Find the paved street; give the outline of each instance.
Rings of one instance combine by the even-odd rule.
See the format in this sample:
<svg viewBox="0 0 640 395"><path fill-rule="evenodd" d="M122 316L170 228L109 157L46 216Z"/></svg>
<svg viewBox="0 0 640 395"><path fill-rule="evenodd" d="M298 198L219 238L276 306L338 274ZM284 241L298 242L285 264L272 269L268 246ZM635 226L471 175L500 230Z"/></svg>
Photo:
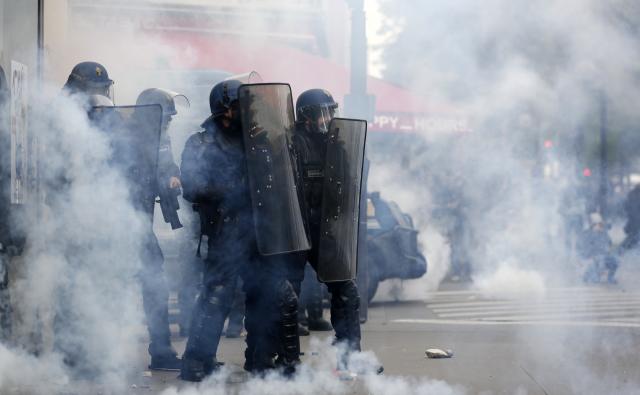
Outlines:
<svg viewBox="0 0 640 395"><path fill-rule="evenodd" d="M393 379L402 375L415 393L427 387L433 393L562 394L638 393L640 389L640 364L635 351L640 344L640 292L605 286L577 287L550 289L544 297L523 299L489 299L460 285L444 285L444 290L430 294L427 301L374 303L369 310L369 320L363 328L364 349L373 350L385 367L384 379L372 384L352 383L347 392L356 393L387 393L387 384L399 385ZM153 373L151 377L143 377L136 380L139 392L153 392L175 385L186 390L194 386L176 381L174 373ZM244 339L223 339L219 355L234 370L239 371L243 360ZM453 349L454 355L452 359L426 359L425 349L433 347ZM304 360L312 364L313 356L309 351L309 338L303 338ZM175 338L175 346L181 350L184 346L184 340ZM313 336L327 337L325 333L314 332ZM239 388L231 383L229 389Z"/></svg>

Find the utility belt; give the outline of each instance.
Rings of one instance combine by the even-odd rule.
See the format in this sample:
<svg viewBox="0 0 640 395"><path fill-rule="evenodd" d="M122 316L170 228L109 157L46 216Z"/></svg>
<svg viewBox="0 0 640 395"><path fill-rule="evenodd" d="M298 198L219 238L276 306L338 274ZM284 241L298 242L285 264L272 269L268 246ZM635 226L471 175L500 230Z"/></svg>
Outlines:
<svg viewBox="0 0 640 395"><path fill-rule="evenodd" d="M235 224L239 222L239 216L235 213L225 208L218 204L194 204L193 209L199 213L200 219L200 224L201 228L196 256L201 258L201 247L203 235L209 238L216 237L224 227L231 224Z"/></svg>

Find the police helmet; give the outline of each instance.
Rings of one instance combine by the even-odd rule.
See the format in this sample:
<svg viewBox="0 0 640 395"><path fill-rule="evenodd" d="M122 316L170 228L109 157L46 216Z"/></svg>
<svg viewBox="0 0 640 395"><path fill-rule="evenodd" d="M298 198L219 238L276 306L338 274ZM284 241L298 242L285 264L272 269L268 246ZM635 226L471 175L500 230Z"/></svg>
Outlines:
<svg viewBox="0 0 640 395"><path fill-rule="evenodd" d="M296 112L298 121L304 123L310 122L312 131L327 133L329 128L329 124L332 118L337 116L338 105L329 92L323 89L311 89L300 94L296 102Z"/></svg>
<svg viewBox="0 0 640 395"><path fill-rule="evenodd" d="M109 97L112 97L110 89L114 82L114 81L109 78L107 70L100 64L96 62L81 62L73 68L64 87L72 93L98 94Z"/></svg>
<svg viewBox="0 0 640 395"><path fill-rule="evenodd" d="M190 104L188 99L185 95L175 92L160 88L149 88L140 93L136 101L136 105L147 105L158 104L162 107L163 117L177 115L176 102L179 98L180 100L179 104L181 104L185 107L189 107Z"/></svg>
<svg viewBox="0 0 640 395"><path fill-rule="evenodd" d="M238 101L238 90L242 83L240 80L231 79L222 81L216 84L212 89L209 96L209 101L211 113L211 118L215 118L219 117L228 111L234 103Z"/></svg>

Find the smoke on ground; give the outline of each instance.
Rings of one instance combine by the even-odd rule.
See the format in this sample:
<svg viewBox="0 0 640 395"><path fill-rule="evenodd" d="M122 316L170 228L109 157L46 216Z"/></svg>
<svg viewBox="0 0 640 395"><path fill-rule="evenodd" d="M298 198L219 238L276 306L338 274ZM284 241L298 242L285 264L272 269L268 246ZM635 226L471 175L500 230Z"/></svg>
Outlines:
<svg viewBox="0 0 640 395"><path fill-rule="evenodd" d="M111 163L111 148L106 135L89 124L85 108L77 101L62 94L57 87L46 86L33 95L31 125L41 150L40 174L42 197L41 209L26 213L24 225L28 238L12 293L15 313L14 338L15 350L2 349L2 382L0 388L6 389L13 385L34 382L26 376L35 377L45 390L33 389L33 393L45 393L48 384L84 379L107 383L116 390L121 389L133 361L138 359L138 343L143 325L136 277L140 268L140 257L144 218L133 207L128 192L127 182ZM26 352L39 356L27 356Z"/></svg>
<svg viewBox="0 0 640 395"><path fill-rule="evenodd" d="M376 357L370 352L355 354L350 358L350 364L358 369L362 374L349 374L336 372L336 355L344 351L331 346L331 339L320 340L312 337L307 355L297 375L289 379L277 374L272 374L264 378L249 377L244 373L227 368L196 386L185 388L168 388L161 395L222 395L239 393L262 394L330 394L335 395L359 393L380 394L398 394L421 395L431 394L444 395L463 395L468 392L464 387L451 385L439 380L431 380L425 377L420 379L397 376L376 375L375 370L379 363Z"/></svg>

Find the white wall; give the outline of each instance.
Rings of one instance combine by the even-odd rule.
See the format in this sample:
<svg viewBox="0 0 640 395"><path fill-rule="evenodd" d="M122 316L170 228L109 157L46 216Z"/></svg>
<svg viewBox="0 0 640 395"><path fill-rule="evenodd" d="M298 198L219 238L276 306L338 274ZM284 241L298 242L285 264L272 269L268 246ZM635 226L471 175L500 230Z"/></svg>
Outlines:
<svg viewBox="0 0 640 395"><path fill-rule="evenodd" d="M27 65L29 69L29 74L32 81L36 76L37 62L38 0L0 0L0 63L7 74L11 71L11 61L14 60Z"/></svg>

